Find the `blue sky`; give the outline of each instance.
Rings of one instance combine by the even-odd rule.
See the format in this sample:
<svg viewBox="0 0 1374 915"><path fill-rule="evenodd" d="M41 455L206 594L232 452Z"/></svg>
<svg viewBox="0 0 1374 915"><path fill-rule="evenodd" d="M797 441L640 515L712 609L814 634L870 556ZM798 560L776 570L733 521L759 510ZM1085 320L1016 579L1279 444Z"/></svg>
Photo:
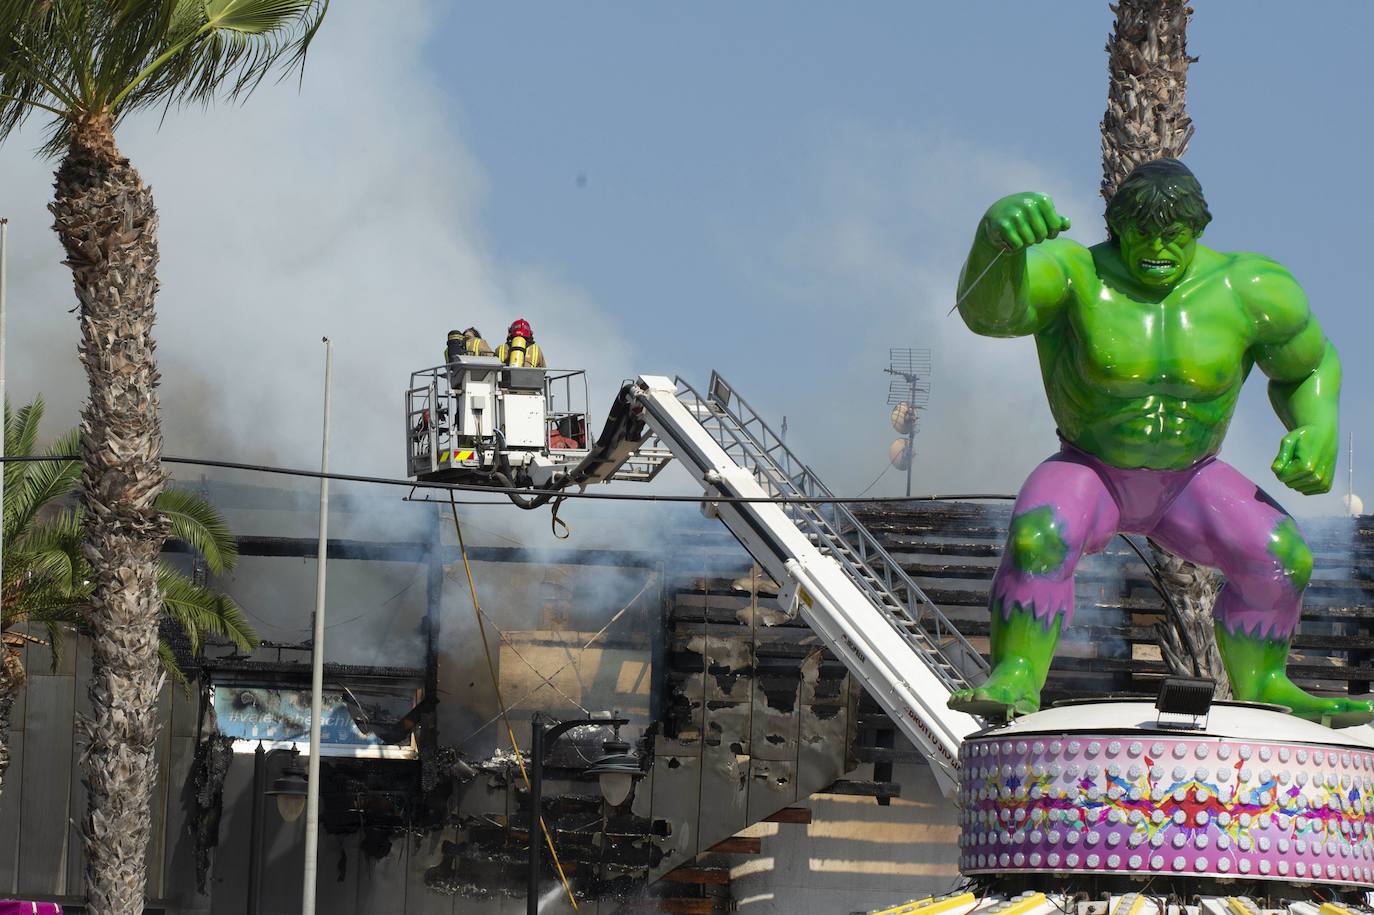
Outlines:
<svg viewBox="0 0 1374 915"><path fill-rule="evenodd" d="M888 441L885 366L889 345L935 349L934 391L918 444L918 491L1011 491L1055 443L1030 342L977 339L946 313L968 240L983 209L1000 195L1030 188L1053 193L1085 242L1101 237L1099 123L1105 103L1107 2L794 4L425 3L393 3L383 18L368 4L334 4L302 84L268 85L246 104L130 119L119 141L153 187L163 220L159 342L169 452L309 465L318 460L320 334L337 341L334 467L366 473L401 473L398 405L408 370L436 362L445 330L475 322L494 338L516 313L531 319L554 364L591 370L594 414L600 414L622 376L681 373L701 384L717 368L769 417L789 416L789 442L841 493L863 489L884 465ZM1365 342L1374 328L1366 302L1368 79L1363 40L1374 28L1374 5L1331 2L1295 10L1289 3L1208 0L1192 20L1189 109L1199 129L1187 159L1203 182L1216 218L1205 239L1218 248L1260 250L1296 273L1346 361L1345 428L1356 430L1357 490L1374 499L1374 439L1363 441L1374 377ZM45 211L53 165L33 159L36 131L0 148L1 204L12 220L10 387L16 399L43 390L62 422L73 422L82 387L69 281ZM1264 484L1281 431L1253 377L1223 455ZM1298 515L1334 509L1335 498L1305 499L1270 488ZM891 472L873 492L897 494L900 475Z"/></svg>

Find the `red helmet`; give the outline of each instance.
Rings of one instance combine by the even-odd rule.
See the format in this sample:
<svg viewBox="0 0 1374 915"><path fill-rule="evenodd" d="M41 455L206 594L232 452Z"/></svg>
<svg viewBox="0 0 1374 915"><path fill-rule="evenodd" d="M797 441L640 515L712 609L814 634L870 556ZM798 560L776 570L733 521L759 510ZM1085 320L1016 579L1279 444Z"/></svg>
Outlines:
<svg viewBox="0 0 1374 915"><path fill-rule="evenodd" d="M522 318L518 318L508 327L508 337L512 337L519 336L529 338L533 335L529 322Z"/></svg>

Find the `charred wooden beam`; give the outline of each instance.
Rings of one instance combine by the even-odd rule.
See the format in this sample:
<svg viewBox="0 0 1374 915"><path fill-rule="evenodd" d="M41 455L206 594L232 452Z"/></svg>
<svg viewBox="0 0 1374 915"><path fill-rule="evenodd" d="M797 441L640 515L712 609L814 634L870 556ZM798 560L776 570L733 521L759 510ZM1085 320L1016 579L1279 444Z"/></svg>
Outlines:
<svg viewBox="0 0 1374 915"><path fill-rule="evenodd" d="M812 812L810 808L800 807L783 808L763 818L763 822L806 825L812 823Z"/></svg>
<svg viewBox="0 0 1374 915"><path fill-rule="evenodd" d="M901 786L893 783L862 780L855 780L843 779L833 783L821 793L855 796L862 796L891 799L900 796Z"/></svg>
<svg viewBox="0 0 1374 915"><path fill-rule="evenodd" d="M761 838L755 837L733 836L709 848L708 853L757 855L761 853Z"/></svg>
<svg viewBox="0 0 1374 915"><path fill-rule="evenodd" d="M669 883L696 885L730 885L730 871L723 868L695 867L689 866L678 868L665 874L660 880Z"/></svg>

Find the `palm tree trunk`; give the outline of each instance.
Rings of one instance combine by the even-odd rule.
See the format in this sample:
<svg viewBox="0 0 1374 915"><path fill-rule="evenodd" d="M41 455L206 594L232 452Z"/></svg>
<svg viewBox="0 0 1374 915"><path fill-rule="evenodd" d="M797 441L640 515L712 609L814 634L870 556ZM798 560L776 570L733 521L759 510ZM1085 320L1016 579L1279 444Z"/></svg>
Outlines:
<svg viewBox="0 0 1374 915"><path fill-rule="evenodd" d="M0 659L0 790L2 790L4 781L10 762L10 750L11 716L16 699L25 682L25 672L20 652L9 645L0 644L0 651L3 655Z"/></svg>
<svg viewBox="0 0 1374 915"><path fill-rule="evenodd" d="M1186 54L1186 27L1193 11L1184 0L1119 0L1110 6L1116 17L1107 45L1109 74L1108 103L1101 125L1103 168L1101 193L1108 202L1121 181L1139 164L1163 157L1181 157L1195 131L1185 109L1188 66L1197 59ZM1215 574L1150 543L1161 576L1181 617L1159 628L1161 653L1173 672L1192 676L1194 670L1189 642L1196 646L1197 660L1202 675L1218 679L1220 696L1229 694L1211 626L1212 611L1217 589ZM1184 638L1185 629L1193 639Z"/></svg>
<svg viewBox="0 0 1374 915"><path fill-rule="evenodd" d="M89 380L89 397L81 416L82 491L86 509L86 554L93 569L91 715L79 724L83 740L81 764L89 797L83 828L89 913L97 915L138 915L143 909L146 878L146 852L151 829L149 800L155 781L156 705L163 678L159 670L157 559L166 535L166 523L153 504L164 482L152 324L157 283L157 217L150 190L115 146L112 119L100 114L77 122L69 150L57 172L52 214L73 275L82 337L78 351Z"/></svg>
<svg viewBox="0 0 1374 915"><path fill-rule="evenodd" d="M1163 548L1151 540L1150 545L1158 574L1177 612L1172 619L1156 624L1156 635L1163 659L1172 673L1188 676L1199 675L1214 679L1217 684L1215 698L1224 699L1231 697L1229 681L1216 641L1213 626L1213 610L1219 587L1216 572L1187 561Z"/></svg>
<svg viewBox="0 0 1374 915"><path fill-rule="evenodd" d="M1104 174L1101 189L1104 200L1109 200L1122 179L1141 163L1163 157L1182 157L1194 130L1185 110L1187 66L1196 60L1186 53L1186 26L1193 11L1184 0L1121 0L1109 6L1116 15L1114 30L1107 43L1109 74L1108 104L1101 125Z"/></svg>

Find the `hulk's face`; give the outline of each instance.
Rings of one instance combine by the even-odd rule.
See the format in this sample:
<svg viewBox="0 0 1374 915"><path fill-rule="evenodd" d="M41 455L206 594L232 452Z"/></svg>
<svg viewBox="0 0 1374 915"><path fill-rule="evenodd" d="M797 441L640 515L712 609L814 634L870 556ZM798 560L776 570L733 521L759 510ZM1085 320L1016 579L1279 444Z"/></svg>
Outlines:
<svg viewBox="0 0 1374 915"><path fill-rule="evenodd" d="M1127 225L1116 231L1121 258L1132 277L1145 286L1170 288L1183 278L1196 253L1197 235L1187 226L1181 223L1174 223L1161 232L1154 234L1144 232L1134 225Z"/></svg>

